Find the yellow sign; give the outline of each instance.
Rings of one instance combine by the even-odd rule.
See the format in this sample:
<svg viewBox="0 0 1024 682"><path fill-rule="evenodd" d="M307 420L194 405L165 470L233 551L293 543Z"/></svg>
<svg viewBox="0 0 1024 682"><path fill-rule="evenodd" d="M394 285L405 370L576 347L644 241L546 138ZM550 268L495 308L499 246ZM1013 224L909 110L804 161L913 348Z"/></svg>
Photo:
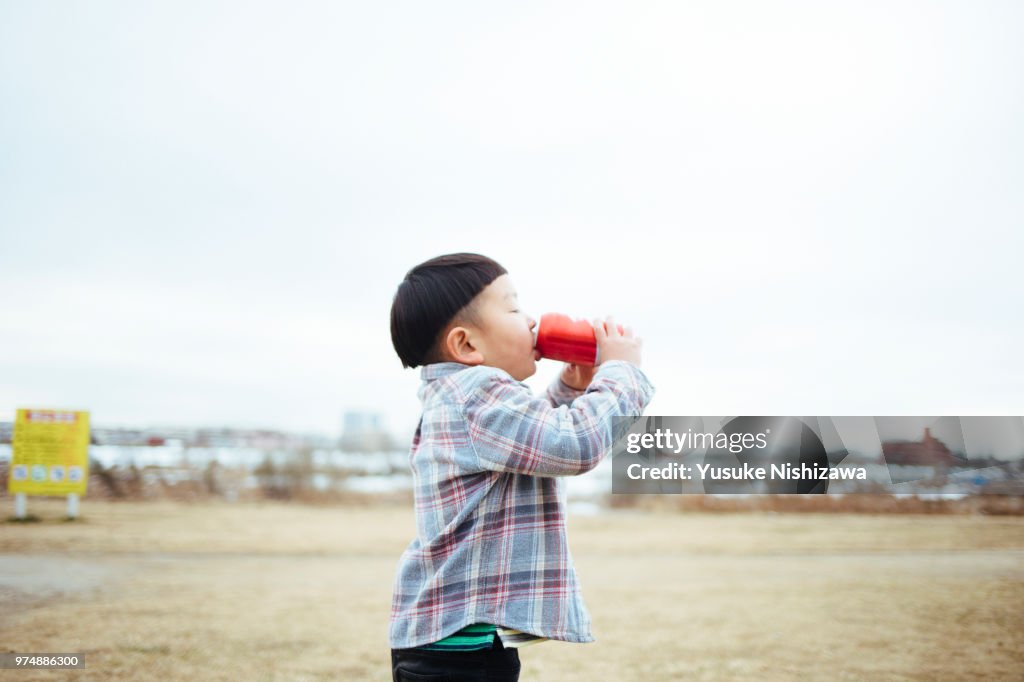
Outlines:
<svg viewBox="0 0 1024 682"><path fill-rule="evenodd" d="M85 496L88 475L89 413L85 411L72 411L37 409L18 409L16 415L13 436L13 449L7 492L46 496L61 496L75 493Z"/></svg>

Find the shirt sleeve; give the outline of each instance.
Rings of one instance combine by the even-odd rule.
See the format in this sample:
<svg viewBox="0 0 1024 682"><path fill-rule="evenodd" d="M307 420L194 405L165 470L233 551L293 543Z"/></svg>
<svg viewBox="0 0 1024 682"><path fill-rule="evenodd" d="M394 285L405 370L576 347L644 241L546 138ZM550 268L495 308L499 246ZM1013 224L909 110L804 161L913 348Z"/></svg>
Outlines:
<svg viewBox="0 0 1024 682"><path fill-rule="evenodd" d="M640 368L626 361L608 361L600 366L589 387L569 405L552 406L548 398L535 397L528 387L503 372L495 372L484 379L477 389L468 395L463 406L470 441L482 469L550 477L582 474L596 467L611 449L612 443L624 434L641 415L654 393L654 388Z"/></svg>
<svg viewBox="0 0 1024 682"><path fill-rule="evenodd" d="M564 383L559 374L549 386L546 391L546 397L549 403L553 407L558 407L562 405L569 405L578 397L584 394L585 390L579 390L571 387Z"/></svg>

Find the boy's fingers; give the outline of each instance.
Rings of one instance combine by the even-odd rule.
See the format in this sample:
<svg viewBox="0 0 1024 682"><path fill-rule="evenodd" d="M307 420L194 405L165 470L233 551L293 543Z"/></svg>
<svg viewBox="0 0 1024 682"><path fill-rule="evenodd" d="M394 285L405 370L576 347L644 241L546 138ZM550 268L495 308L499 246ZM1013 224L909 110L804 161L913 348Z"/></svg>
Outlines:
<svg viewBox="0 0 1024 682"><path fill-rule="evenodd" d="M607 335L603 325L598 318L594 318L592 322L594 328L596 338L601 338Z"/></svg>
<svg viewBox="0 0 1024 682"><path fill-rule="evenodd" d="M618 331L616 326L614 322L613 316L609 315L606 319L606 324L607 332L609 336L619 336Z"/></svg>
<svg viewBox="0 0 1024 682"><path fill-rule="evenodd" d="M628 326L626 326L625 328L624 326L624 331L623 336L627 337L631 337L633 336L633 332L632 327Z"/></svg>

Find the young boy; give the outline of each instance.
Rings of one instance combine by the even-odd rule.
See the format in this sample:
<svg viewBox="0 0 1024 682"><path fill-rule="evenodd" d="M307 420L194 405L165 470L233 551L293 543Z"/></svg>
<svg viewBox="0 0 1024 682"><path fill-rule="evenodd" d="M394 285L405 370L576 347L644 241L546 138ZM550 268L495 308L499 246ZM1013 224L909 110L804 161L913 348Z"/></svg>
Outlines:
<svg viewBox="0 0 1024 682"><path fill-rule="evenodd" d="M593 323L602 361L597 368L566 365L542 398L536 398L522 381L535 373L534 320L519 309L516 292L504 268L485 256L462 253L437 257L410 269L395 295L391 311L391 339L404 367L422 366L419 394L424 410L411 447L417 534L400 559L394 586L389 635L394 680L518 680L520 666L517 648L548 639L579 643L595 641L567 542L565 506L561 477L582 474L596 467L632 420L639 418L655 390L640 369L641 341L627 328L620 332L612 319ZM620 421L613 434L613 417L633 417Z"/></svg>

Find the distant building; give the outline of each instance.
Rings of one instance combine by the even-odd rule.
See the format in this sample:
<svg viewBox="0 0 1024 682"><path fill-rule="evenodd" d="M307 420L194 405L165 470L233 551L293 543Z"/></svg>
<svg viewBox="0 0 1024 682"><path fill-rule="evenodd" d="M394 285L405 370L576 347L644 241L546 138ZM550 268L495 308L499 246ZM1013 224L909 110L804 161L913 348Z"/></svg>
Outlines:
<svg viewBox="0 0 1024 682"><path fill-rule="evenodd" d="M954 466L963 463L961 459L953 454L942 441L932 436L929 428L925 428L922 441L891 441L882 443L882 451L886 464L891 465L918 466Z"/></svg>
<svg viewBox="0 0 1024 682"><path fill-rule="evenodd" d="M376 452L389 450L393 448L393 440L383 424L383 417L378 413L349 410L343 414L342 434L340 444L341 449L349 451Z"/></svg>
<svg viewBox="0 0 1024 682"><path fill-rule="evenodd" d="M333 438L317 434L301 434L266 429L159 427L135 428L106 427L92 424L90 430L90 442L94 445L134 447L177 445L199 448L253 448L265 450L294 450L316 448L328 449L336 445ZM10 422L0 422L0 444L12 443L14 423ZM379 414L372 419L366 428L357 428L354 433L378 433L386 435L380 424Z"/></svg>

